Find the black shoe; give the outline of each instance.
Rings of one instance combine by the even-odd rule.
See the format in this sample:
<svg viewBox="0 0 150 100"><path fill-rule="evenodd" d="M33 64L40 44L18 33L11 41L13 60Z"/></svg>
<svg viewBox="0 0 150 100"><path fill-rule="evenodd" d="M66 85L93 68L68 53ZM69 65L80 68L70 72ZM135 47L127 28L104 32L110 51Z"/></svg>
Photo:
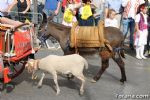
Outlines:
<svg viewBox="0 0 150 100"><path fill-rule="evenodd" d="M4 83L0 81L0 91L3 91L4 87Z"/></svg>
<svg viewBox="0 0 150 100"><path fill-rule="evenodd" d="M131 50L135 50L133 44L130 44L130 48Z"/></svg>

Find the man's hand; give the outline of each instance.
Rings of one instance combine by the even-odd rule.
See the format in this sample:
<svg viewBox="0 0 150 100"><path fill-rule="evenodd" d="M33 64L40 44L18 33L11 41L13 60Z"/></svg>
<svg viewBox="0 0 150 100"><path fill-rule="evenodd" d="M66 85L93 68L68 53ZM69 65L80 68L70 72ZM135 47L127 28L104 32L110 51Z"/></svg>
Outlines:
<svg viewBox="0 0 150 100"><path fill-rule="evenodd" d="M27 12L25 11L21 12L24 14Z"/></svg>
<svg viewBox="0 0 150 100"><path fill-rule="evenodd" d="M59 10L56 10L54 11L55 15L58 15Z"/></svg>

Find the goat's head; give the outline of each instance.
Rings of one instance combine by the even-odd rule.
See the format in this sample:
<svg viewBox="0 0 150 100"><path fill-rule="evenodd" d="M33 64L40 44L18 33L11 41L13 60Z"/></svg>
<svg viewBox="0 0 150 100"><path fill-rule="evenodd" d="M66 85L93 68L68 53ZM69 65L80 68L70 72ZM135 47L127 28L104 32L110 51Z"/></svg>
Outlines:
<svg viewBox="0 0 150 100"><path fill-rule="evenodd" d="M35 60L33 59L29 59L26 64L25 67L28 71L30 73L32 73L37 69L35 65Z"/></svg>

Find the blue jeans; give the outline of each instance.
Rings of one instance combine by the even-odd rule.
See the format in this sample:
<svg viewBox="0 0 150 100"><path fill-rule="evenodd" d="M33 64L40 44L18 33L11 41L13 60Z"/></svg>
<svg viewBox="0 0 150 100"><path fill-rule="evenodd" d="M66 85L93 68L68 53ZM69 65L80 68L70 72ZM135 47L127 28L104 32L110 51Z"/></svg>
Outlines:
<svg viewBox="0 0 150 100"><path fill-rule="evenodd" d="M130 44L132 44L133 46L134 42L133 36L134 32L135 24L135 20L132 18L123 18L122 22L123 26L123 32L124 38L126 38L129 28L130 30Z"/></svg>
<svg viewBox="0 0 150 100"><path fill-rule="evenodd" d="M100 19L100 17L94 19L95 23L95 26L97 26Z"/></svg>

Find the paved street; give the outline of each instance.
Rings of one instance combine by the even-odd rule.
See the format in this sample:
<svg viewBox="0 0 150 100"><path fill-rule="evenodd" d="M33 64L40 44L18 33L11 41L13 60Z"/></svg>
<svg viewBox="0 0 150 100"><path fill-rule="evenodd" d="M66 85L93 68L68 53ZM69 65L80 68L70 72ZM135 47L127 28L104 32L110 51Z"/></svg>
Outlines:
<svg viewBox="0 0 150 100"><path fill-rule="evenodd" d="M99 81L97 83L93 83L86 81L85 90L85 92L83 96L79 96L79 90L80 82L76 79L69 81L65 78L60 76L58 79L59 80L60 90L61 90L60 95L56 96L54 85L54 83L50 75L46 75L48 76L44 79L44 82L42 88L37 88L37 86L33 84L33 82L31 79L31 75L27 73L26 69L19 77L18 77L14 80L15 88L11 93L6 93L5 89L0 95L0 100L121 100L119 99L121 95L149 95L150 97L150 59L144 60L138 60L134 57L134 53L128 51L128 55L127 53L126 58L125 60L124 58L127 77L127 82L123 85L121 85L119 81L121 76L120 77L120 72L119 68L116 63L114 63L111 59L110 62L110 66ZM86 72L86 77L91 78L94 76L99 69L100 63L100 58L96 55L92 56L86 56L87 61L88 60L89 64L89 68ZM49 54L53 54L62 55L62 54L61 50L53 51L55 50L41 50L36 54L36 58L41 58L48 55ZM120 99L123 100L150 100L150 98L148 99L133 99L129 97L128 99Z"/></svg>

